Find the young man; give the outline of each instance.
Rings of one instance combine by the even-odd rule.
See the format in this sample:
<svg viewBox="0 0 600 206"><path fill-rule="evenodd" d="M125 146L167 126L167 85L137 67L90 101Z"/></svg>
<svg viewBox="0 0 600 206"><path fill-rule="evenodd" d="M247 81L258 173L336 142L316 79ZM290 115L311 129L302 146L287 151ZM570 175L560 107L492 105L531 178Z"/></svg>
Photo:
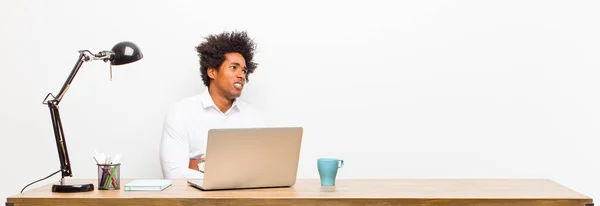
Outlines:
<svg viewBox="0 0 600 206"><path fill-rule="evenodd" d="M257 65L253 60L255 48L254 42L248 37L246 32L226 32L220 34L207 36L206 41L196 47L200 60L200 71L204 85L208 87L207 92L184 99L172 105L166 116L160 147L160 158L163 178L172 179L201 178L203 174L198 171L197 165L204 156L206 149L207 133L210 128L226 128L263 127L265 123L257 110L250 105L238 99L241 95L244 87L248 80L248 76L255 71Z"/></svg>

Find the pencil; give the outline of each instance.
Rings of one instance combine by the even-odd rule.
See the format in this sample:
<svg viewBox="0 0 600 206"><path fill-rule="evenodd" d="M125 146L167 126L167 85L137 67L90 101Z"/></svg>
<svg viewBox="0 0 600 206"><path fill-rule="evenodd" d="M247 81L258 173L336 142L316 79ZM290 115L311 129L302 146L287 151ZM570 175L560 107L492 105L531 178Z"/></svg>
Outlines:
<svg viewBox="0 0 600 206"><path fill-rule="evenodd" d="M110 181L113 177L114 171L116 168L116 166L113 166L110 173L108 174L110 174L109 177L106 182L105 185L106 189L108 187L111 181Z"/></svg>

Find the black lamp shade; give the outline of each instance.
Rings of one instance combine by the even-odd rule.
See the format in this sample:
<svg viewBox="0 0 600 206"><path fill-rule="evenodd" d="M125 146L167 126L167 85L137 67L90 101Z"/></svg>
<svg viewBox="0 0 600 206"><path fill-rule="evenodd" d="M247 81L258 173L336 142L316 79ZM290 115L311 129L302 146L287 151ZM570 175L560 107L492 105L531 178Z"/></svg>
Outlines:
<svg viewBox="0 0 600 206"><path fill-rule="evenodd" d="M143 58L143 55L138 46L133 43L128 41L124 41L117 44L113 47L111 51L114 52L114 56L111 61L111 65L121 65L131 63L139 60Z"/></svg>

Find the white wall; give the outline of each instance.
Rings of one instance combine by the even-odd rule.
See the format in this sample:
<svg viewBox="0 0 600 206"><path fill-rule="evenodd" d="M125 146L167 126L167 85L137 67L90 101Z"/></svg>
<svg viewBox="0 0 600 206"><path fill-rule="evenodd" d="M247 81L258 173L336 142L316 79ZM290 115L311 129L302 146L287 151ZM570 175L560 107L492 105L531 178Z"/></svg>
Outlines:
<svg viewBox="0 0 600 206"><path fill-rule="evenodd" d="M109 153L123 152L122 178L161 178L158 156L159 141L166 107L181 98L204 91L198 71L198 62L194 47L208 34L245 29L258 43L257 60L260 64L242 98L258 107L276 125L298 125L306 127L298 178L318 178L315 158L325 156L343 157L347 164L339 173L339 178L549 178L593 198L600 198L600 166L597 139L600 135L600 1L303 1L270 3L253 1L99 1L0 1L1 111L2 186L0 192L2 198L18 193L25 185L58 170L59 164L47 107L40 103L48 92L57 93L71 69L81 48L96 52L110 48L119 41L128 40L138 43L145 55L142 62L114 68L114 81L109 81L108 63L95 62L85 63L61 104L61 112L75 178L95 178L96 172L92 156L95 149ZM31 188L60 179L58 175Z"/></svg>

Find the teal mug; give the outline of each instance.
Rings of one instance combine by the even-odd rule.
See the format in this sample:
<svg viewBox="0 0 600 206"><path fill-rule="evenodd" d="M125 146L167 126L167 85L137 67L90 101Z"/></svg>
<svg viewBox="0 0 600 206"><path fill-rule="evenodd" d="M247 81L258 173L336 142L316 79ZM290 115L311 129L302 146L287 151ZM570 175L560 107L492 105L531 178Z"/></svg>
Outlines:
<svg viewBox="0 0 600 206"><path fill-rule="evenodd" d="M335 180L337 175L338 169L343 167L344 165L344 160L337 159L331 158L320 158L317 160L318 166L318 170L321 182L321 186L335 186Z"/></svg>

